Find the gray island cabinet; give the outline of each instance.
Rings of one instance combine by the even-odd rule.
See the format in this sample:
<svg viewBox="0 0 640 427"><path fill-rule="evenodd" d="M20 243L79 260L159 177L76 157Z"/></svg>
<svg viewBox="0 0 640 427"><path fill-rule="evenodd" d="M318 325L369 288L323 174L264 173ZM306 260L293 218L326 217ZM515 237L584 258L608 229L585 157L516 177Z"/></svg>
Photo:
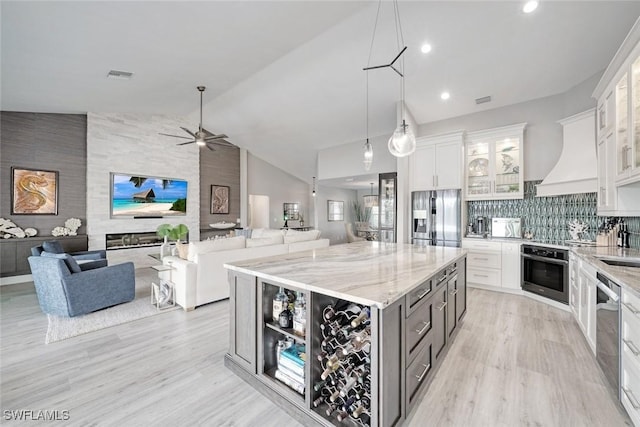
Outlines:
<svg viewBox="0 0 640 427"><path fill-rule="evenodd" d="M402 425L420 400L458 330L458 326L466 311L466 250L458 248L430 247L374 242L358 242L304 252L225 264L229 272L230 292L230 345L224 365L283 408L304 425L387 426ZM282 309L275 295L280 298L287 292L290 299L296 299L297 325L287 323L288 314L273 316Z"/></svg>

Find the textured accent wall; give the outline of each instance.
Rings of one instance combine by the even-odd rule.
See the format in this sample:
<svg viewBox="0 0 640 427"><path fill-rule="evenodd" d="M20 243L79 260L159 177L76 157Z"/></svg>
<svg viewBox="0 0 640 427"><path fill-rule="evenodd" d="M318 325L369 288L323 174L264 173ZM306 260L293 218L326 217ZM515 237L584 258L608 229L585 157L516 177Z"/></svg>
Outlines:
<svg viewBox="0 0 640 427"><path fill-rule="evenodd" d="M82 219L83 226L78 230L79 234L84 234L87 221L86 210L86 141L87 119L86 115L9 112L2 111L0 115L0 217L11 219L14 223L23 228L30 227L37 228L39 236L49 236L54 227L63 225L68 218L74 217ZM59 172L58 215L11 215L11 166L35 169L54 170Z"/></svg>
<svg viewBox="0 0 640 427"><path fill-rule="evenodd" d="M200 227L204 230L212 230L208 224L223 221L235 223L240 216L240 149L236 147L228 147L216 145L214 151L204 148L200 149L200 182L201 186L200 197ZM210 206L211 204L211 185L221 185L230 187L230 199L229 214L211 214Z"/></svg>
<svg viewBox="0 0 640 427"><path fill-rule="evenodd" d="M117 113L88 113L87 132L87 181L86 205L87 215L91 220L87 227L90 249L105 248L105 234L111 232L117 233L155 231L158 225L165 223L177 224L184 223L190 228L190 240L199 240L200 186L199 148L196 144L177 146L176 139L159 135L158 133L178 134L185 121L179 118L159 115L127 114ZM181 217L154 219L110 218L110 171L135 175L174 178L188 180L187 216Z"/></svg>
<svg viewBox="0 0 640 427"><path fill-rule="evenodd" d="M497 217L517 217L522 218L522 231L532 231L535 240L550 243L560 243L571 238L568 231L568 222L575 219L579 220L589 225L587 239L594 240L599 227L606 218L597 216L597 193L574 194L550 197L535 197L536 191L535 186L542 181L526 181L524 187L524 200L503 200L469 201L467 205L467 213L470 221L479 216L490 218ZM630 237L631 246L635 248L640 247L640 218L636 217L625 217L625 222L633 233Z"/></svg>

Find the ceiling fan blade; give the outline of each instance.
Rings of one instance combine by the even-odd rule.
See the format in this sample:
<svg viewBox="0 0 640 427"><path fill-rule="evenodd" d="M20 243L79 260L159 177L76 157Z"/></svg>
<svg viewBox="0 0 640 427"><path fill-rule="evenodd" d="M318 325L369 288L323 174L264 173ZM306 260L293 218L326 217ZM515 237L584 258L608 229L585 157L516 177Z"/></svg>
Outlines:
<svg viewBox="0 0 640 427"><path fill-rule="evenodd" d="M167 136L172 137L184 139L190 139L192 138L182 136L174 135L163 133L159 133L159 135Z"/></svg>
<svg viewBox="0 0 640 427"><path fill-rule="evenodd" d="M203 128L202 127L202 131L207 134L207 138L213 137L220 138L226 138L229 136L222 134L215 134Z"/></svg>
<svg viewBox="0 0 640 427"><path fill-rule="evenodd" d="M178 145L185 145L197 142L194 140L192 141L191 141L175 144Z"/></svg>
<svg viewBox="0 0 640 427"><path fill-rule="evenodd" d="M196 138L196 135L192 132L186 128L184 127L179 127L189 134L194 138Z"/></svg>
<svg viewBox="0 0 640 427"><path fill-rule="evenodd" d="M228 136L223 134L219 134L221 135L216 135L207 137L206 136L205 141L217 140L221 139L228 138Z"/></svg>
<svg viewBox="0 0 640 427"><path fill-rule="evenodd" d="M211 143L208 142L205 144L208 149L212 151L216 151L214 147L213 147Z"/></svg>
<svg viewBox="0 0 640 427"><path fill-rule="evenodd" d="M206 144L216 144L220 146L227 147L236 147L236 146L225 140L219 139L215 139L217 140L210 140L206 141Z"/></svg>

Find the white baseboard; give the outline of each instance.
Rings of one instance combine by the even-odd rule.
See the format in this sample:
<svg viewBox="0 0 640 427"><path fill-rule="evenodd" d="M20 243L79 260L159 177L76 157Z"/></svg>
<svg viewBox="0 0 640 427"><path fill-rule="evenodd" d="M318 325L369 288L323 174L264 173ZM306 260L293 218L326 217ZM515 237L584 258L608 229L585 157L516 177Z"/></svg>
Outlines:
<svg viewBox="0 0 640 427"><path fill-rule="evenodd" d="M0 286L11 285L21 283L29 282L33 281L32 276L33 275L28 275L12 276L0 278Z"/></svg>

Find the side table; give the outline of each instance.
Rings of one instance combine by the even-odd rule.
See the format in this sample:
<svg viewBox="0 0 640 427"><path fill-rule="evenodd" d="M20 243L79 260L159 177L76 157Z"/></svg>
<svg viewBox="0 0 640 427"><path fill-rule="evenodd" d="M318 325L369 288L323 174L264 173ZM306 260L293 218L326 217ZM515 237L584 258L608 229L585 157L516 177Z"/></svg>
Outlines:
<svg viewBox="0 0 640 427"><path fill-rule="evenodd" d="M151 285L151 304L155 306L159 310L175 307L175 286L172 280L172 272L175 268L170 265L155 265L150 267L158 272L158 283L152 282ZM168 278L166 277L168 272Z"/></svg>

